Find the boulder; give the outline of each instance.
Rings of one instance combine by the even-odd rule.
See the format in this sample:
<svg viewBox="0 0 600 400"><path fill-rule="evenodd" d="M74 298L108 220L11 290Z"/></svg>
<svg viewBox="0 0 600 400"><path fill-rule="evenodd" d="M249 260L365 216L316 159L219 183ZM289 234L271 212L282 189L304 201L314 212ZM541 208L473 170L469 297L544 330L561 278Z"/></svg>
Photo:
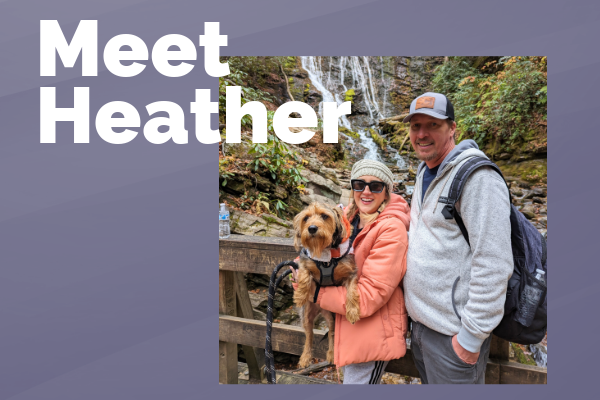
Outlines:
<svg viewBox="0 0 600 400"><path fill-rule="evenodd" d="M338 203L342 192L340 186L331 180L306 169L301 171L302 176L308 180L308 181L305 185L307 188L312 190L314 194L330 198L334 203Z"/></svg>
<svg viewBox="0 0 600 400"><path fill-rule="evenodd" d="M305 189L305 193L300 195L302 202L308 205L314 202L318 202L326 204L333 206L337 205L338 203L328 197L319 194L315 194L311 188Z"/></svg>
<svg viewBox="0 0 600 400"><path fill-rule="evenodd" d="M293 227L291 222L280 219L275 216L266 214L262 214L259 216L254 215L241 211L235 210L231 210L230 221L230 225L232 233L255 236L286 237L286 238L293 237Z"/></svg>
<svg viewBox="0 0 600 400"><path fill-rule="evenodd" d="M335 170L330 168L325 167L321 167L320 171L318 171L320 175L330 180L339 186L340 182L339 181Z"/></svg>

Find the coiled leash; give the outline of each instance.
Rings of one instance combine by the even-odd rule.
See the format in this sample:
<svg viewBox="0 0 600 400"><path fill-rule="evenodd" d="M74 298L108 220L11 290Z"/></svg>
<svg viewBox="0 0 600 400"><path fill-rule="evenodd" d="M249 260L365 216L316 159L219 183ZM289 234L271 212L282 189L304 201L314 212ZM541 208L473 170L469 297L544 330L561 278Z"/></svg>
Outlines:
<svg viewBox="0 0 600 400"><path fill-rule="evenodd" d="M284 278L292 272L290 269L286 269L278 278L277 274L282 267L290 266L297 270L299 265L293 261L289 260L281 263L276 266L271 275L269 286L268 299L266 332L265 355L265 373L268 384L276 384L276 376L274 358L272 351L271 336L273 317L273 305L276 289Z"/></svg>

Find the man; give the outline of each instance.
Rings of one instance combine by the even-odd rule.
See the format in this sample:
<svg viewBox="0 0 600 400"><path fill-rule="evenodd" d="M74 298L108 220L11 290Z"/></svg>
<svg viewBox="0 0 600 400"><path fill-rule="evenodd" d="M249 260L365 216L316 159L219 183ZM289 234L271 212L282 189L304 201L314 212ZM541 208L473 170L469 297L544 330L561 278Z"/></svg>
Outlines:
<svg viewBox="0 0 600 400"><path fill-rule="evenodd" d="M456 208L463 221L469 235L470 245L466 241L454 219L446 219L442 212L451 181L463 162L474 156L486 157L473 140L466 140L455 146L455 126L453 104L442 94L429 92L415 99L404 122L410 122L410 139L417 156L423 161L418 169L415 188L411 204L411 218L407 267L404 283L406 308L412 320L411 343L414 358L423 383L484 383L486 366L489 354L492 330L498 325L503 315L507 283L513 271L509 192L502 178L489 167L478 168L467 180Z"/></svg>

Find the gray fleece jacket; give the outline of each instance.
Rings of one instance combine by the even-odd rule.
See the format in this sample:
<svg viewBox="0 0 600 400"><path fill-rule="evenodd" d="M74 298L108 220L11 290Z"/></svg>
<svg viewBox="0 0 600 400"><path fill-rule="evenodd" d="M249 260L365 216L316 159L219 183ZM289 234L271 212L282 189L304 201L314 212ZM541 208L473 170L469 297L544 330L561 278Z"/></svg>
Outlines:
<svg viewBox="0 0 600 400"><path fill-rule="evenodd" d="M422 199L422 181L425 162L419 166L411 207L411 219L406 274L404 278L405 301L408 313L413 319L440 333L451 336L458 335L457 340L462 347L471 352L479 352L481 345L499 323L503 315L507 283L513 271L511 243L510 206L508 189L500 176L489 167L478 168L468 179L456 207L469 234L470 246L466 241L454 219L446 220L442 214L443 203L438 202L440 197L447 196L450 184L460 165L469 157L485 155L473 140L465 140L455 147L444 160ZM452 287L459 277L454 294L454 300L460 320L453 309Z"/></svg>

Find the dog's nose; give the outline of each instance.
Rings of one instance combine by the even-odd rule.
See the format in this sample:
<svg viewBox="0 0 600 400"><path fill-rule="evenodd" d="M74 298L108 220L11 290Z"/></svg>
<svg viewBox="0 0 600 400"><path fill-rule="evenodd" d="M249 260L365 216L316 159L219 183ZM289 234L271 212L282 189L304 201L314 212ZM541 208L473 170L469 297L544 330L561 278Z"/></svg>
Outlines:
<svg viewBox="0 0 600 400"><path fill-rule="evenodd" d="M308 230L310 234L314 234L316 233L318 229L317 226L313 225L312 225L308 227Z"/></svg>

